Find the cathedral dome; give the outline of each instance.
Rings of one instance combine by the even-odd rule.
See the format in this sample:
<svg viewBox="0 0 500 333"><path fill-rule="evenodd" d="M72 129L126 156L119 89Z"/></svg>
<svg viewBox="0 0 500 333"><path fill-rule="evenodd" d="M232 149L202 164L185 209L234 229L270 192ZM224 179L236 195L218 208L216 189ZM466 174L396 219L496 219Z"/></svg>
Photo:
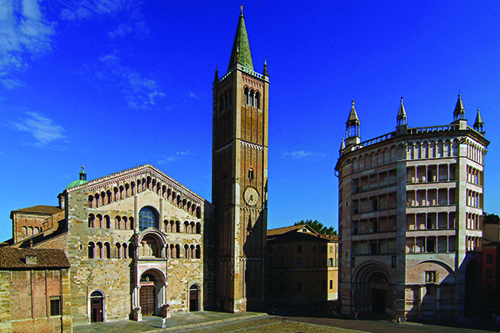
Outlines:
<svg viewBox="0 0 500 333"><path fill-rule="evenodd" d="M84 166L82 166L82 168L79 174L79 179L72 182L64 189L69 189L77 186L80 185L87 183L86 176L86 174L84 170Z"/></svg>

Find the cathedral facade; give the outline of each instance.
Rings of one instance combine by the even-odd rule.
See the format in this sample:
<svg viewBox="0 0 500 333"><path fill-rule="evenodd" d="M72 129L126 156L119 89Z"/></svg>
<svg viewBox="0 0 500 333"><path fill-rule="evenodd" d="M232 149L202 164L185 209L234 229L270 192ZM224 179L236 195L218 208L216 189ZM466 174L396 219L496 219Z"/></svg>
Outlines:
<svg viewBox="0 0 500 333"><path fill-rule="evenodd" d="M474 127L468 126L462 101L459 95L451 124L414 128L408 127L407 117L402 98L397 116L396 131L362 142L360 134L360 121L353 102L346 125L346 141L342 140L339 159L335 168L339 178L339 224L340 246L339 288L342 314L350 314L356 311L382 313L401 318L420 318L461 317L473 313L478 307L480 299L483 200L484 190L484 160L489 142L484 135L483 122L478 109Z"/></svg>
<svg viewBox="0 0 500 333"><path fill-rule="evenodd" d="M1 320L0 329L10 331L15 320L22 329L42 331L71 331L71 326L96 322L128 319L141 320L144 316L159 315L164 304L168 304L171 312L183 312L213 309L233 312L263 309L263 260L267 226L267 205L268 78L266 67L263 74L254 73L243 13L241 13L227 73L219 80L217 71L213 89L213 204L153 166L147 164L88 181L83 166L79 178L60 193L58 206L35 206L12 211L13 238L1 244L4 248L19 249L15 256L36 262L37 250L46 257L47 250L58 249L57 256L62 256L59 265L52 263L51 269L64 278L65 287L53 295L44 294L45 300L36 305L38 311L10 312L22 295L0 291ZM1 274L0 286L15 282L4 280L14 275ZM37 266L20 265L22 269L44 268L39 259ZM2 273L10 268L2 265ZM47 310L53 303L54 311Z"/></svg>

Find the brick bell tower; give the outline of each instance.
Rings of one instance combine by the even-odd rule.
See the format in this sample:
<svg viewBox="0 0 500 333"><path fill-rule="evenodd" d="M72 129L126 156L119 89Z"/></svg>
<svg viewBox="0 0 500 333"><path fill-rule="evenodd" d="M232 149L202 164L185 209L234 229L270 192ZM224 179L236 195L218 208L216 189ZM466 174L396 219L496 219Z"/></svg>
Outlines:
<svg viewBox="0 0 500 333"><path fill-rule="evenodd" d="M242 7L227 73L220 78L216 69L213 87L213 139L212 200L215 207L215 305L218 310L233 312L262 309L264 298L264 259L267 229L268 136L268 106L269 78L267 74L267 65L264 63L264 74L259 74L254 71Z"/></svg>

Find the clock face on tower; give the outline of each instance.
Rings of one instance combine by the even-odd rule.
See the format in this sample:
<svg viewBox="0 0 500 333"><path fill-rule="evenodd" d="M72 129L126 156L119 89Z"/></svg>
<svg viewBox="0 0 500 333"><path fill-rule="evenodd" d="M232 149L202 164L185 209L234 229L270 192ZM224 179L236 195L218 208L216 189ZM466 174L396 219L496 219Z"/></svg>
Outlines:
<svg viewBox="0 0 500 333"><path fill-rule="evenodd" d="M246 202L249 206L254 206L257 204L259 197L259 195L256 189L252 187L248 187L245 191L244 194L244 198Z"/></svg>

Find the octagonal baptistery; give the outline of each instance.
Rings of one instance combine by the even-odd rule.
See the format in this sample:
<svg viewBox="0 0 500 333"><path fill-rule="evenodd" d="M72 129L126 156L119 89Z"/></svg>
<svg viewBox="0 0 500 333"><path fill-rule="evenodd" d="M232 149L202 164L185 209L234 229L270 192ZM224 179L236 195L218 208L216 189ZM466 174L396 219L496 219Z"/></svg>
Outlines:
<svg viewBox="0 0 500 333"><path fill-rule="evenodd" d="M74 182L59 195L60 205L67 213L67 251L70 262L72 316L74 324L125 319L141 320L143 316L159 315L163 304L169 304L171 311L192 311L201 310L212 301L211 290L213 283L210 278L211 250L213 235L212 216L213 206L201 197L169 177L154 167L148 164L89 181Z"/></svg>
<svg viewBox="0 0 500 333"><path fill-rule="evenodd" d="M339 226L340 246L339 289L342 313L347 314L357 311L385 313L401 319L412 317L464 317L479 308L484 176L484 159L489 143L484 136L483 123L479 110L473 127L468 126L460 95L454 111L454 120L451 124L416 128L408 127L402 99L398 110L396 131L362 142L360 136L360 122L353 101L346 127L346 139L342 141L339 159L335 168L339 178Z"/></svg>

